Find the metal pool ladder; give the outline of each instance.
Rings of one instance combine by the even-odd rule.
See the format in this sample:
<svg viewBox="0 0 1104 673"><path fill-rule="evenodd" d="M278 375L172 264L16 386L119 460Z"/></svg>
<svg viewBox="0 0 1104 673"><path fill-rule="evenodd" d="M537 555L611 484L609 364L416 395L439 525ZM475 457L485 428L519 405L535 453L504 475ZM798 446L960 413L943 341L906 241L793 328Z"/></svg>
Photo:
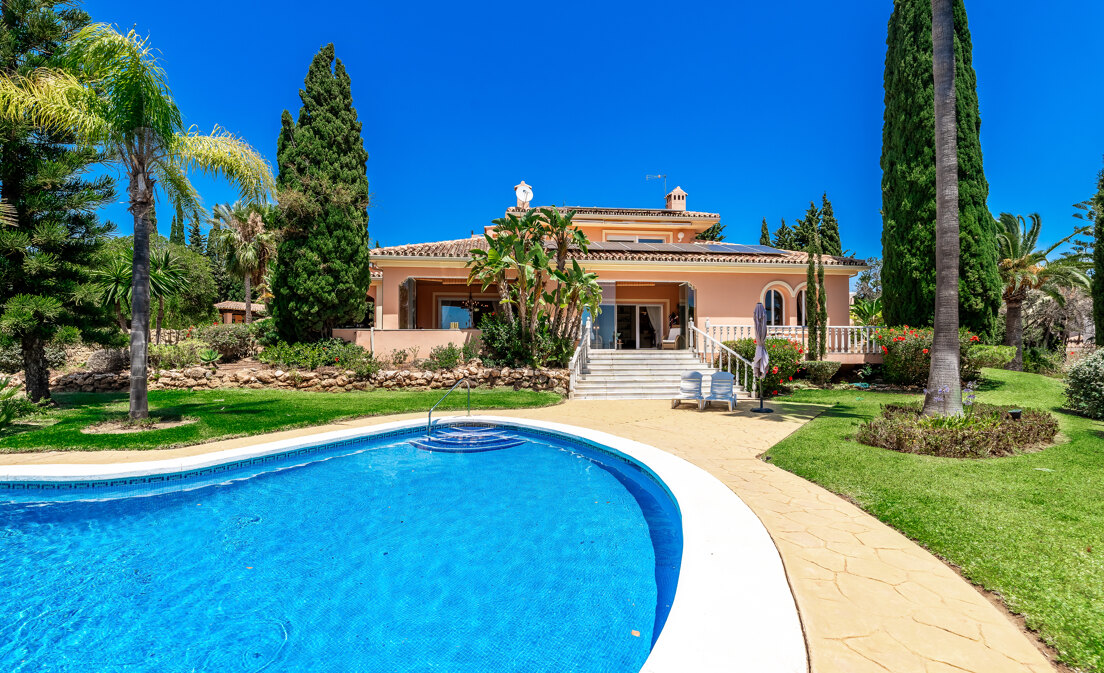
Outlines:
<svg viewBox="0 0 1104 673"><path fill-rule="evenodd" d="M431 435L432 431L432 413L461 383L465 384L467 391L467 415L470 416L471 412L470 382L468 378L464 377L455 383L433 406L428 413L427 422L427 437Z"/></svg>

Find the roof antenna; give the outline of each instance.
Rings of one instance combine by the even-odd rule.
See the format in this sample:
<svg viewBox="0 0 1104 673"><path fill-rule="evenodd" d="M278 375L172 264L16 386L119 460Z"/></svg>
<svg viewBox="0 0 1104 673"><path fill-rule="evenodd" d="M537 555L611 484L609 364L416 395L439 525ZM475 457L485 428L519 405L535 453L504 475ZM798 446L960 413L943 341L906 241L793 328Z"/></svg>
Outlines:
<svg viewBox="0 0 1104 673"><path fill-rule="evenodd" d="M664 197L668 193L666 180L668 176L665 174L658 174L654 175L646 175L646 181L650 181L654 179L663 179L664 191Z"/></svg>

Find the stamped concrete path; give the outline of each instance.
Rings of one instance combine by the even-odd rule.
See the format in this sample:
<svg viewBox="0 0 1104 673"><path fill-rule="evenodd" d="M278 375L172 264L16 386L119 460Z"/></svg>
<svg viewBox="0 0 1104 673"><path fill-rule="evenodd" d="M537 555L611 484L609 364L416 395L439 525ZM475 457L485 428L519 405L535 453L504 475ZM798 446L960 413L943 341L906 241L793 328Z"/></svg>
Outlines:
<svg viewBox="0 0 1104 673"><path fill-rule="evenodd" d="M832 493L758 459L758 455L808 421L823 408L809 405L775 404L780 413L765 415L749 414L745 402L735 414L720 409L701 413L688 407L672 411L665 401L572 401L555 407L489 413L566 423L608 432L661 448L701 466L730 487L762 520L778 547L803 620L813 673L962 673L1042 673L1056 670L1036 645L1006 615L940 560L892 529ZM403 417L390 416L351 421L324 428L309 428L165 451L16 454L0 455L0 464L143 461L197 454L331 429L366 426Z"/></svg>

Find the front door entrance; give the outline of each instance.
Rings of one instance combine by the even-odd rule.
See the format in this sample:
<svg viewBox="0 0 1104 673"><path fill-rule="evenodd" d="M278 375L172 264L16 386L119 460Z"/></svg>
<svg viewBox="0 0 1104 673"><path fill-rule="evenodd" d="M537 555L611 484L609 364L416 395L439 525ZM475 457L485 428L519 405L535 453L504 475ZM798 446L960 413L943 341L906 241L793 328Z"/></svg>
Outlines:
<svg viewBox="0 0 1104 673"><path fill-rule="evenodd" d="M618 304L616 308L616 329L619 349L654 349L659 348L662 337L662 320L663 306L656 304Z"/></svg>

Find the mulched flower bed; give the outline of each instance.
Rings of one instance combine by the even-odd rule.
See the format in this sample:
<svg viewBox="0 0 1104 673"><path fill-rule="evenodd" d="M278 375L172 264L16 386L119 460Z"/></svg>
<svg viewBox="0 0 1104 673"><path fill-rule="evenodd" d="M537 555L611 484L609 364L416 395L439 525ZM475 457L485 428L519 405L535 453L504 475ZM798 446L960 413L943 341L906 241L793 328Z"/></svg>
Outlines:
<svg viewBox="0 0 1104 673"><path fill-rule="evenodd" d="M1019 419L1014 419L1008 411L1014 407L973 403L962 417L925 417L921 415L922 404L918 403L885 405L880 417L860 426L856 438L860 443L902 452L956 458L986 458L1006 456L1039 448L1052 443L1058 432L1058 421L1052 414L1034 409L1023 409Z"/></svg>

